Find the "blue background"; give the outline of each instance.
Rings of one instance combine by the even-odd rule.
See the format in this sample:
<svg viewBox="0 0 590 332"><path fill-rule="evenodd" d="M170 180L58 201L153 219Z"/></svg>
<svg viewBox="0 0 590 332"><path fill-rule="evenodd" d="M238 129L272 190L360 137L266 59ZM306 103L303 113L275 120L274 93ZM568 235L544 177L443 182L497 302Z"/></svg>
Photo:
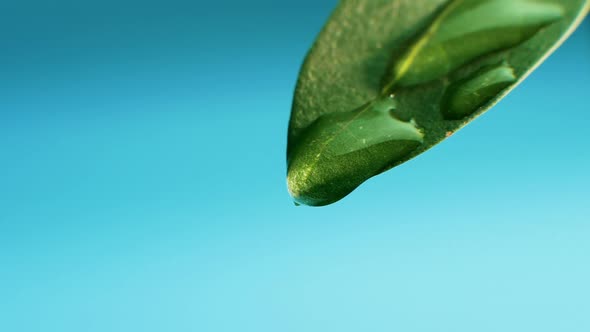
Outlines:
<svg viewBox="0 0 590 332"><path fill-rule="evenodd" d="M588 114L590 63L590 25L588 21L521 86L485 115L431 151L368 182L340 203L324 208L294 207L284 185L286 132L293 89L301 61L336 1L136 1L58 1L7 1L0 4L0 331L274 331L454 331L459 332L590 331L590 197Z"/></svg>

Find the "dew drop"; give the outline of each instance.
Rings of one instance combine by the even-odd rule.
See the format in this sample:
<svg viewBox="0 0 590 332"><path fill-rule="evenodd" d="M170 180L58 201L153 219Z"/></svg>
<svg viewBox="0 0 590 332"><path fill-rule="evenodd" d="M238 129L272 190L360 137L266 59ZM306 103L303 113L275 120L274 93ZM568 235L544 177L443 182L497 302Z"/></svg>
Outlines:
<svg viewBox="0 0 590 332"><path fill-rule="evenodd" d="M297 202L309 205L326 205L341 199L366 180L405 160L405 158L423 142L423 134L414 121L406 122L391 116L391 110L396 107L396 100L386 97L375 101L355 111L334 113L322 116L305 129L300 138L289 159L287 179L290 193Z"/></svg>
<svg viewBox="0 0 590 332"><path fill-rule="evenodd" d="M450 120L458 120L470 115L492 100L506 88L516 81L516 77L513 68L506 64L485 67L463 79L451 84L446 90L441 103L441 111L445 119Z"/></svg>
<svg viewBox="0 0 590 332"><path fill-rule="evenodd" d="M440 12L419 36L413 44L393 65L393 69L385 80L386 84L383 91L389 91L398 86L413 86L444 77L465 65L481 57L495 52L507 50L523 43L534 36L543 28L563 17L563 9L559 4L528 0L474 0L470 1L456 0L451 0L444 5Z"/></svg>

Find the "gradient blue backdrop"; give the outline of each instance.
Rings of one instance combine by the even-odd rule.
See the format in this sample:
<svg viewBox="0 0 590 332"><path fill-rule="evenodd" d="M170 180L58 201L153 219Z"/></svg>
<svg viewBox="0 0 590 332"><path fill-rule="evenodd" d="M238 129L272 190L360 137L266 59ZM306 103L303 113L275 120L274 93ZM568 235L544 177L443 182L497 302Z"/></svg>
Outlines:
<svg viewBox="0 0 590 332"><path fill-rule="evenodd" d="M134 1L4 1L0 6L0 332L152 331L257 332L321 331L590 332L590 162L589 137L590 22L586 22L552 57L496 108L426 154L368 182L340 203L324 208L294 207L285 188L285 143L292 92L302 58L336 1Z"/></svg>

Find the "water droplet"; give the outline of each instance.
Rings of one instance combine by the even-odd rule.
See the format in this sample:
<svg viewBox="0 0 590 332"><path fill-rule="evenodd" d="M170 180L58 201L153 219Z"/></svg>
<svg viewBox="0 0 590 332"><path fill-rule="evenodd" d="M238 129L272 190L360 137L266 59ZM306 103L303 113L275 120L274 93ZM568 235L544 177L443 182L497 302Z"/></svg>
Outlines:
<svg viewBox="0 0 590 332"><path fill-rule="evenodd" d="M448 120L458 120L470 115L495 98L503 90L516 81L516 77L513 68L506 64L485 67L463 79L451 84L446 90L442 100L441 109L444 118Z"/></svg>
<svg viewBox="0 0 590 332"><path fill-rule="evenodd" d="M390 91L395 86L411 86L427 82L444 77L468 63L485 55L515 47L533 37L539 30L563 17L563 10L560 5L529 0L504 0L470 1L450 0L408 50L393 66L392 78L384 81L389 82L383 90Z"/></svg>
<svg viewBox="0 0 590 332"><path fill-rule="evenodd" d="M289 190L297 202L309 205L326 205L341 199L369 178L382 172L400 162L423 142L423 134L414 122L405 122L391 116L390 111L396 104L395 100L385 97L352 112L333 113L320 117L304 130L289 158L288 173L288 182Z"/></svg>

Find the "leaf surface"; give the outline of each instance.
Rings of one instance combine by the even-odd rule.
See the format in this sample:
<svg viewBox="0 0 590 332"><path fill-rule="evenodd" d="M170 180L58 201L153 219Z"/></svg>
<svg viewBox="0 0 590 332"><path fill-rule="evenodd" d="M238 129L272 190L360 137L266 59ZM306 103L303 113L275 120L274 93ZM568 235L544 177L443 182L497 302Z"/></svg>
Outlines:
<svg viewBox="0 0 590 332"><path fill-rule="evenodd" d="M306 57L297 83L289 127L287 153L287 179L289 190L297 203L318 206L338 201L368 179L408 160L432 147L490 108L518 84L570 35L590 9L590 0L341 0Z"/></svg>

